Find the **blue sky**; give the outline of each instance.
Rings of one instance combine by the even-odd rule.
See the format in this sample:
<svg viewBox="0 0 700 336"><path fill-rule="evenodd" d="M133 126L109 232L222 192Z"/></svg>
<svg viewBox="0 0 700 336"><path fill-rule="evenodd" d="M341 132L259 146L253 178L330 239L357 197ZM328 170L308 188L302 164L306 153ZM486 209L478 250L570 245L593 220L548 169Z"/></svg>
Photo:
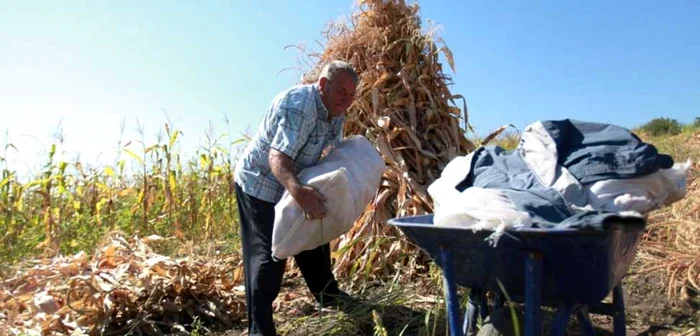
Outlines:
<svg viewBox="0 0 700 336"><path fill-rule="evenodd" d="M296 82L301 72L281 69L298 66L299 52L282 48L304 42L314 51L326 24L352 12L353 1L194 1L184 2L162 1L0 1L0 125L21 152L13 161L25 168L33 168L39 154L49 144L59 124L65 135L65 148L72 156L79 151L84 160L110 162L120 135L120 121L126 120L125 141L136 139L137 120L142 124L149 143L166 121L164 111L184 134L182 146L189 152L201 144L210 121L216 134L231 132L236 137L247 130L254 130L274 95ZM691 123L700 110L700 1L436 1L420 2L425 29L429 20L442 27L441 34L454 54L456 66L451 92L467 97L471 123L481 135L503 124L513 124L520 129L531 122L544 119L575 118L634 127L656 117L669 117ZM223 120L224 114L231 120L230 130Z"/></svg>

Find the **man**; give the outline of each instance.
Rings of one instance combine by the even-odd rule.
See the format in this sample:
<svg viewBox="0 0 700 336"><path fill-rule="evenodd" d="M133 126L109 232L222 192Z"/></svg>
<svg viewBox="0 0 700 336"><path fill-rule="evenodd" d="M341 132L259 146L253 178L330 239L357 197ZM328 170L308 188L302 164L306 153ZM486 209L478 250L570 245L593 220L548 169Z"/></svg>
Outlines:
<svg viewBox="0 0 700 336"><path fill-rule="evenodd" d="M240 221L243 252L246 296L249 324L249 335L276 335L272 314L272 303L279 293L286 262L274 260L271 253L272 234L275 215L274 206L281 198L286 189L310 219L322 219L328 210L324 205L324 196L313 187L301 184L296 175L303 169L317 164L323 150L341 141L345 113L354 100L358 79L355 71L346 62L334 61L324 67L317 82L313 84L295 86L282 92L273 101L254 137L237 164L235 175L237 201ZM340 290L331 270L330 250L328 244L312 250L303 252L295 256L295 260L311 292L317 301L332 304L337 298L348 296Z"/></svg>

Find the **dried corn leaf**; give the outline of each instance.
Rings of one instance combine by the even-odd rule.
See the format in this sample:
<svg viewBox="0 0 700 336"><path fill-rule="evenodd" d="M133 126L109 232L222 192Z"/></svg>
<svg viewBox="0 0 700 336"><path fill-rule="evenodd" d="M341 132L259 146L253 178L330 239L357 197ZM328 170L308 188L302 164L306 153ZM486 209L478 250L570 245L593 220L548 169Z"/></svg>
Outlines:
<svg viewBox="0 0 700 336"><path fill-rule="evenodd" d="M0 282L0 312L4 316L0 321L0 332L4 335L34 334L39 335L114 335L125 334L130 330L137 334L158 335L181 333L184 325L190 325L194 318L198 318L211 329L226 328L242 320L245 316L244 293L233 291L232 287L241 282L226 280L232 276L230 270L240 266L239 258L216 258L206 261L192 257L176 260L156 253L144 242L157 241L155 237L127 241L122 235L112 235L98 250L91 260L82 252L73 256L33 261L31 267L23 267L15 276Z"/></svg>

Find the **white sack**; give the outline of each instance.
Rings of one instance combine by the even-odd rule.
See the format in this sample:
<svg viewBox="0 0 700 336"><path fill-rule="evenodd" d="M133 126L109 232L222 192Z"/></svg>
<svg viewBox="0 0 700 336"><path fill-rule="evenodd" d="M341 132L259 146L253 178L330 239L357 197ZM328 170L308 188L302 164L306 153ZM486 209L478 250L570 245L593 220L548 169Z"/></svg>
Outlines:
<svg viewBox="0 0 700 336"><path fill-rule="evenodd" d="M326 217L321 220L307 220L302 210L286 190L275 208L275 219L273 231L272 254L276 259L284 259L295 255L303 251L310 250L329 242L350 230L375 195L385 167L384 161L370 142L364 136L356 135L345 139L315 166L302 170L297 177L301 183L313 186L326 197Z"/></svg>

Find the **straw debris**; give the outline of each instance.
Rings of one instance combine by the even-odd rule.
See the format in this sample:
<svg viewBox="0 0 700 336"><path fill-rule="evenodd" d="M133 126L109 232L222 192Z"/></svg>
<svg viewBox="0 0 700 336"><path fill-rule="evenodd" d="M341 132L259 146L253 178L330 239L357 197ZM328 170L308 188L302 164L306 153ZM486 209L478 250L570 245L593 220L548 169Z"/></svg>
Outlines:
<svg viewBox="0 0 700 336"><path fill-rule="evenodd" d="M118 234L112 234L98 250L91 260L82 252L72 256L32 261L33 267L24 267L12 277L0 283L0 334L9 335L150 335L176 334L188 335L194 324L216 328L230 328L245 316L244 290L236 285L241 283L242 268L237 257L215 258L206 261L193 257L174 259L155 253L148 244L163 239L157 236L129 240Z"/></svg>
<svg viewBox="0 0 700 336"><path fill-rule="evenodd" d="M700 179L697 178L700 172L700 165L696 162L691 169L691 176L686 197L669 207L664 208L651 214L648 219L648 226L643 239L638 256L642 268L635 273L643 275L659 273L664 275L668 300L676 303L690 299L697 298L700 291Z"/></svg>

